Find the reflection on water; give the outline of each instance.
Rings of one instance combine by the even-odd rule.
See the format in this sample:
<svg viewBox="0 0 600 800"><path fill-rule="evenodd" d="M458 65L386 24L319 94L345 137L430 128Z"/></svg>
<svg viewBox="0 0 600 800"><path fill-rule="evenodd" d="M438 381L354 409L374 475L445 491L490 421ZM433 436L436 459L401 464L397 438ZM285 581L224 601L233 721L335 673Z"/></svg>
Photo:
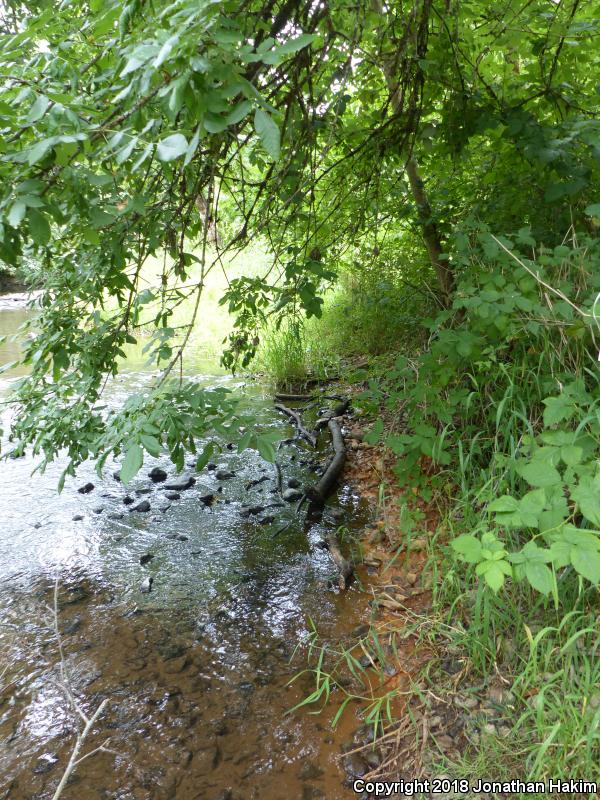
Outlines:
<svg viewBox="0 0 600 800"><path fill-rule="evenodd" d="M237 454L224 448L217 460L236 474L229 480L217 480L214 469L195 474L196 484L176 497L147 478L148 469L160 463L173 478L173 468L166 460L152 459L127 489L113 477L113 464L101 479L85 464L59 497L56 487L62 464L51 465L44 475L31 476L33 464L28 457L0 463L0 689L0 798L49 798L66 765L73 739L74 719L59 682L59 660L50 609L56 577L59 582L59 615L69 676L76 696L90 714L105 697L110 703L89 747L95 747L110 737L109 749L82 763L64 798L272 798L347 797L335 760L343 730L334 740L323 718L284 713L309 690L306 681L287 688L293 649L307 637L309 616L326 636L338 639L356 624L363 601L357 591L341 596L326 587L333 569L327 552L318 546L332 522L325 513L324 520L305 531L290 505L281 506L273 468L252 451ZM193 366L195 377L208 385L223 384L240 394L258 425L290 435L293 431L273 414L270 401L255 387L246 387L197 359ZM108 402L121 403L128 393L141 389L150 377L134 352L111 389ZM299 443L281 449L282 474L306 479L311 457ZM13 333L31 312L4 302L0 307L0 333ZM0 364L18 357L18 342L10 341L0 346ZM346 490L341 501L349 521L359 514L356 499ZM2 376L0 396L5 395L18 372ZM142 500L149 500L150 512L130 512ZM152 591L144 594L139 588L147 577L153 577ZM96 486L88 495L76 490L89 480ZM208 507L198 498L214 493L215 502Z"/></svg>

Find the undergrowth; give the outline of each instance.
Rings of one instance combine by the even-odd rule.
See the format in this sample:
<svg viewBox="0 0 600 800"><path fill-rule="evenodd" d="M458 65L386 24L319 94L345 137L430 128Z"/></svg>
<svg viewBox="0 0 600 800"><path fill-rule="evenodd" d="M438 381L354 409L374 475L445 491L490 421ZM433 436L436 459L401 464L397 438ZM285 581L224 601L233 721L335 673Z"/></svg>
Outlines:
<svg viewBox="0 0 600 800"><path fill-rule="evenodd" d="M367 441L385 446L397 456L396 473L399 487L436 502L444 513L436 532L429 537L428 571L433 574L433 611L428 622L418 626L420 637L436 648L459 648L469 680L484 682L499 674L510 687L515 702L507 712L512 731L509 744L494 736L473 743L454 764L444 764L454 774L502 778L519 757L518 776L525 780L562 779L600 780L600 678L598 604L600 564L600 436L597 303L600 291L600 241L571 232L559 246L546 249L525 227L512 236L497 237L481 225L457 239L453 255L460 277L452 307L424 320L429 340L397 334L394 365L383 374L375 369L356 402L375 420ZM333 305L324 315L321 330L324 341L358 341L357 352L365 352L370 316L364 303L349 322ZM440 674L431 664L423 683L440 692ZM389 698L382 693L378 721ZM310 701L323 697L318 685Z"/></svg>

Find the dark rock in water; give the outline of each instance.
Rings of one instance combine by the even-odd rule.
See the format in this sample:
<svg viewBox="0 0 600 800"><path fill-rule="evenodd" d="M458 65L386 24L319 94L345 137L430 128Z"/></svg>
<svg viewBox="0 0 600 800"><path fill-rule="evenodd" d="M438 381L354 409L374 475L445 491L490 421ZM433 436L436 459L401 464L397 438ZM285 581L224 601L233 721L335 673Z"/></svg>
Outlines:
<svg viewBox="0 0 600 800"><path fill-rule="evenodd" d="M211 506L214 502L215 500L215 496L213 493L211 493L199 497L200 502L207 506Z"/></svg>
<svg viewBox="0 0 600 800"><path fill-rule="evenodd" d="M184 542L189 540L189 537L188 537L184 535L177 535L177 537L176 537L178 541Z"/></svg>
<svg viewBox="0 0 600 800"><path fill-rule="evenodd" d="M145 488L139 488L135 490L135 494L139 496L151 493L152 489L148 487L143 487Z"/></svg>
<svg viewBox="0 0 600 800"><path fill-rule="evenodd" d="M154 579L151 575L150 577L145 578L140 585L140 592L147 593L151 592Z"/></svg>
<svg viewBox="0 0 600 800"><path fill-rule="evenodd" d="M212 462L208 462L210 463L207 463L206 468L209 471L213 471L217 469L217 467L216 463Z"/></svg>
<svg viewBox="0 0 600 800"><path fill-rule="evenodd" d="M255 505L257 506L253 506L248 509L249 514L255 515L260 513L265 509L265 505Z"/></svg>
<svg viewBox="0 0 600 800"><path fill-rule="evenodd" d="M93 513L97 514L101 514L104 510L104 507L100 506L93 508Z"/></svg>
<svg viewBox="0 0 600 800"><path fill-rule="evenodd" d="M38 762L32 771L34 774L39 775L47 773L53 769L59 760L57 756L53 754L45 754L39 758Z"/></svg>
<svg viewBox="0 0 600 800"><path fill-rule="evenodd" d="M177 500L181 497L180 493L173 491L168 491L165 493L165 497L170 500Z"/></svg>
<svg viewBox="0 0 600 800"><path fill-rule="evenodd" d="M217 480L226 480L234 477L235 473L228 469L219 469L215 472L215 476Z"/></svg>
<svg viewBox="0 0 600 800"><path fill-rule="evenodd" d="M324 550L328 550L329 548L328 542L324 540L320 540L315 543L315 546L319 548Z"/></svg>
<svg viewBox="0 0 600 800"><path fill-rule="evenodd" d="M140 564L143 566L148 563L154 558L154 554L148 553L141 555L140 559Z"/></svg>
<svg viewBox="0 0 600 800"><path fill-rule="evenodd" d="M135 502L133 498L129 496L125 496L123 499L123 503L126 505L130 505Z"/></svg>
<svg viewBox="0 0 600 800"><path fill-rule="evenodd" d="M268 476L266 475L265 475L261 477L250 481L245 484L245 489L248 490L260 484L265 481L269 480Z"/></svg>
<svg viewBox="0 0 600 800"><path fill-rule="evenodd" d="M303 495L303 493L297 489L289 488L283 492L282 497L286 502L292 502L297 501L301 499Z"/></svg>
<svg viewBox="0 0 600 800"><path fill-rule="evenodd" d="M296 488L296 489L301 487L301 481L296 478L293 477L289 479L287 483L289 488Z"/></svg>
<svg viewBox="0 0 600 800"><path fill-rule="evenodd" d="M42 523L38 521L39 522L34 523L33 526L34 529L38 529L42 527Z"/></svg>
<svg viewBox="0 0 600 800"><path fill-rule="evenodd" d="M357 753L345 757L343 760L343 768L350 778L359 778L365 775L369 770L368 763Z"/></svg>
<svg viewBox="0 0 600 800"><path fill-rule="evenodd" d="M229 450L233 450L235 445L234 444L230 442L231 443L227 443L226 448Z"/></svg>
<svg viewBox="0 0 600 800"><path fill-rule="evenodd" d="M259 520L259 524L264 525L270 524L275 521L276 517L273 515L267 515Z"/></svg>
<svg viewBox="0 0 600 800"><path fill-rule="evenodd" d="M223 492L223 486L219 486L217 489L218 494Z"/></svg>
<svg viewBox="0 0 600 800"><path fill-rule="evenodd" d="M160 505L159 504L158 508L163 514L171 508L171 503L168 503Z"/></svg>
<svg viewBox="0 0 600 800"><path fill-rule="evenodd" d="M93 483L89 482L78 488L78 493L85 494L87 494L94 490L95 487Z"/></svg>
<svg viewBox="0 0 600 800"><path fill-rule="evenodd" d="M108 518L112 520L119 520L123 519L124 515L124 514L116 512L108 515Z"/></svg>
<svg viewBox="0 0 600 800"><path fill-rule="evenodd" d="M251 509L248 507L242 507L240 510L240 514L243 518L247 518L249 517L251 513Z"/></svg>
<svg viewBox="0 0 600 800"><path fill-rule="evenodd" d="M145 513L151 511L151 506L149 500L144 500L130 510L136 512Z"/></svg>
<svg viewBox="0 0 600 800"><path fill-rule="evenodd" d="M323 769L322 769L316 764L307 760L300 769L298 777L304 781L309 780L313 780L321 777L324 773Z"/></svg>
<svg viewBox="0 0 600 800"><path fill-rule="evenodd" d="M113 478L118 481L121 481L120 472L120 470L115 470L113 473Z"/></svg>
<svg viewBox="0 0 600 800"><path fill-rule="evenodd" d="M165 470L159 467L155 467L147 474L153 482L161 482L167 480L167 474Z"/></svg>
<svg viewBox="0 0 600 800"><path fill-rule="evenodd" d="M192 476L188 476L181 479L165 485L164 489L175 491L182 491L186 490L190 488L196 483L196 479Z"/></svg>
<svg viewBox="0 0 600 800"><path fill-rule="evenodd" d="M83 515L79 514L77 514L73 516L72 520L75 521L80 521L84 519Z"/></svg>

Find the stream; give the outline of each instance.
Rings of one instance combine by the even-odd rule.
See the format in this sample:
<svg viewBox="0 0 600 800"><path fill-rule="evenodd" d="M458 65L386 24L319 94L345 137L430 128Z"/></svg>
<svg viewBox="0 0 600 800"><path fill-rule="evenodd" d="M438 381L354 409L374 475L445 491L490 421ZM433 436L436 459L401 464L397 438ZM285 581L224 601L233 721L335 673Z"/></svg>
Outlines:
<svg viewBox="0 0 600 800"><path fill-rule="evenodd" d="M217 481L215 469L185 469L197 482L169 501L165 484L180 479L169 460L147 458L140 473L126 489L112 474L119 464L108 465L101 480L90 463L82 466L60 495L55 491L63 464L56 462L43 474L31 475L34 462L29 456L0 463L0 800L50 800L67 764L75 739L75 717L61 682L60 659L52 605L58 583L58 617L67 674L74 696L89 716L105 698L109 702L83 752L104 744L106 749L81 762L63 794L64 800L218 800L345 799L356 795L342 784L344 775L339 763L340 748L358 722L349 712L333 732L329 724L336 707L319 715L288 711L312 690L308 675L289 686L289 678L305 666L311 619L328 642L341 639L360 623L368 598L355 586L344 594L331 587L335 569L322 541L340 522L355 529L365 522L366 511L350 488L342 485L319 521L306 530L291 503L248 514L247 507L279 503L274 468L253 450L225 450L213 460L235 476ZM205 386L224 386L237 394L258 425L290 438L295 432L276 411L265 389L224 374L216 365L193 353L186 370ZM137 351L130 355L106 397L108 405L143 387L152 374ZM284 479L315 480L313 454L296 440L279 451ZM29 315L23 296L0 297L0 335L14 333ZM0 365L18 356L18 341L0 343ZM14 370L0 376L0 401L20 374ZM170 476L166 483L152 483L147 472L158 465ZM212 492L218 500L206 507L198 498ZM130 511L144 499L150 503L150 512ZM95 488L84 495L77 490L90 481Z"/></svg>

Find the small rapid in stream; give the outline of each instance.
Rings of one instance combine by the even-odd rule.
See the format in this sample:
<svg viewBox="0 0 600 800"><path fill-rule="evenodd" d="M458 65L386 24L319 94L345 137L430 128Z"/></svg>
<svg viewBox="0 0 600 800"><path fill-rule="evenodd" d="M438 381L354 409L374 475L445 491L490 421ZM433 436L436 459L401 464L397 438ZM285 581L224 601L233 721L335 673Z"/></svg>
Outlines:
<svg viewBox="0 0 600 800"><path fill-rule="evenodd" d="M195 477L195 485L169 500L163 483L152 483L147 472L158 465L179 481L168 459L149 459L127 489L112 475L118 464L108 465L101 480L90 463L82 466L60 496L55 489L64 464L52 464L44 474L31 474L35 462L28 456L0 463L0 800L50 799L69 759L74 740L74 716L60 684L60 659L51 610L56 580L59 587L59 620L67 668L75 696L89 715L107 698L109 703L84 751L108 741L105 750L82 762L64 792L64 800L216 800L352 798L337 762L340 746L357 721L348 714L334 734L329 727L330 714L285 713L312 689L308 677L288 686L289 678L303 666L302 654L289 664L295 649L308 641L311 619L323 637L334 641L348 634L359 622L367 600L355 586L343 595L330 587L335 568L322 542L340 516L349 528L360 526L365 514L357 497L343 485L320 521L305 529L293 506L280 501L274 468L253 451L224 450L214 460L235 474L219 481L213 468L196 473L190 463L185 474ZM225 386L240 397L246 414L251 413L257 425L290 438L294 433L263 388L234 379L199 357L187 363L188 374L206 386ZM140 354L133 352L105 398L116 405L151 379ZM314 480L315 454L296 441L281 448L279 458L285 479ZM13 334L30 314L22 297L0 297L0 334ZM18 353L17 342L0 344L0 363L12 361ZM13 370L0 378L0 401L19 374ZM151 504L148 512L130 511L125 496ZM198 499L209 492L218 499L209 507ZM77 492L88 481L95 487L87 494ZM151 592L140 591L152 577ZM250 505L265 510L248 514Z"/></svg>

